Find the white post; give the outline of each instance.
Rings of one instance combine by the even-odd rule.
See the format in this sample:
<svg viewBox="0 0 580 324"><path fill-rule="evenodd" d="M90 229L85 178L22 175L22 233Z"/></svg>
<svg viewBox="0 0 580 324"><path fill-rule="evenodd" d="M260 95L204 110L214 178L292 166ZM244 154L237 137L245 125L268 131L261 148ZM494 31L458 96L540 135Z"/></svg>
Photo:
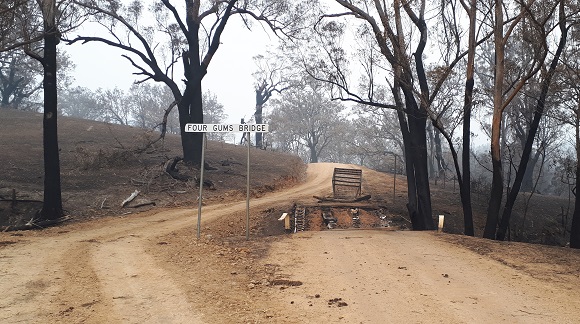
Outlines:
<svg viewBox="0 0 580 324"><path fill-rule="evenodd" d="M202 202L203 182L204 174L205 154L206 138L206 134L204 133L201 135L203 136L202 143L202 153L201 158L200 175L199 196L198 212L197 229L197 239L200 239L200 228L201 220Z"/></svg>
<svg viewBox="0 0 580 324"><path fill-rule="evenodd" d="M444 223L444 215L439 215L438 232L442 232Z"/></svg>

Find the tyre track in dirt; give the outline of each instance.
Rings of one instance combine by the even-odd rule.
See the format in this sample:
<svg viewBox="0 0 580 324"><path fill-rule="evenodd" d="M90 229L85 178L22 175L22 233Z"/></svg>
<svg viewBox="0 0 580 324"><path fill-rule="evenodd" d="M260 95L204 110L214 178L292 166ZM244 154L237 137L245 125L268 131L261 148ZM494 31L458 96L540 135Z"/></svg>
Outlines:
<svg viewBox="0 0 580 324"><path fill-rule="evenodd" d="M147 251L147 244L152 244L157 237L188 226L195 228L197 210L177 209L163 211L148 215L135 215L99 220L91 223L75 224L51 229L38 233L27 233L16 243L4 247L0 256L0 291L4 292L0 297L0 322L21 323L43 323L66 322L68 317L87 323L199 323L203 320L172 278ZM334 166L346 167L342 165L312 164L308 166L306 182L283 191L272 193L251 201L252 210L302 199L311 199L312 195L327 191ZM245 209L245 201L204 207L202 211L202 227L215 220ZM1 238L14 239L3 232Z"/></svg>

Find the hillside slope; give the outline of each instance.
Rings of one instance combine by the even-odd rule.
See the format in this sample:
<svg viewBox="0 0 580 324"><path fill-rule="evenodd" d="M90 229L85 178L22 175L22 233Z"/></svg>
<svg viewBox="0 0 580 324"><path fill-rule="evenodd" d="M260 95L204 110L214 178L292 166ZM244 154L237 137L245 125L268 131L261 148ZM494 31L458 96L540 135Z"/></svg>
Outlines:
<svg viewBox="0 0 580 324"><path fill-rule="evenodd" d="M143 202L152 202L158 207L194 206L198 190L193 178L198 175L198 171L179 163L180 175L187 177L188 181L180 181L173 178L163 170L168 159L182 155L180 139L175 135L168 135L165 141L143 153L136 153L135 149L142 147L158 134L136 128L59 116L59 136L63 206L69 216L76 220L148 210L152 205L134 209L120 208L121 202L137 189L141 192L138 198ZM29 220L40 207L43 196L42 114L5 109L0 111L0 198L6 201L0 202L0 229L10 226L15 226ZM209 141L206 153L206 162L216 170L208 170L204 178L214 183L214 190L205 190L204 201L229 201L245 197L247 148L239 146ZM305 167L298 157L251 149L251 186L254 197L300 179ZM13 205L12 200L14 192L17 200L28 200Z"/></svg>

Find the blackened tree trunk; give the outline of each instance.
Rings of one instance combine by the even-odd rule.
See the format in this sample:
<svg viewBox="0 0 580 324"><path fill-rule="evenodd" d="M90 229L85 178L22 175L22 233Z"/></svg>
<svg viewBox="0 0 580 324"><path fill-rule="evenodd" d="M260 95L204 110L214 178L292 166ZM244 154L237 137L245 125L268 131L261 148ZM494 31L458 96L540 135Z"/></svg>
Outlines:
<svg viewBox="0 0 580 324"><path fill-rule="evenodd" d="M565 48L568 30L565 24L564 2L560 2L560 39L557 50L552 60L547 74L542 82L540 95L538 99L534 113L534 117L530 126L526 142L522 154L520 162L513 185L508 195L504 208L500 224L496 236L496 240L504 240L505 236L511 217L512 211L522 183L532 151L533 144L545 107L545 103L551 82L554 75L562 52Z"/></svg>
<svg viewBox="0 0 580 324"><path fill-rule="evenodd" d="M494 239L495 237L503 194L503 184L504 180L500 149L500 144L503 108L503 89L505 70L505 47L503 31L504 20L503 11L503 0L495 0L495 19L494 34L495 56L495 69L493 95L493 103L494 107L493 111L491 140L492 178L492 185L488 205L486 222L483 238Z"/></svg>
<svg viewBox="0 0 580 324"><path fill-rule="evenodd" d="M528 101L532 101L531 97L524 100L524 106L526 111L529 109L531 112L531 116L520 117L516 117L514 121L514 127L516 136L520 143L522 149L526 146L529 130L529 126L532 122L533 118L533 112L528 103ZM525 192L532 192L534 185L534 179L533 174L538 161L539 161L542 150L538 149L529 160L523 178L520 191ZM526 115L523 112L522 115ZM525 126L521 125L524 124Z"/></svg>
<svg viewBox="0 0 580 324"><path fill-rule="evenodd" d="M427 156L426 125L427 115L417 111L408 118L410 141L410 155L414 170L417 194L417 214L416 224L413 224L413 230L429 230L434 228L431 205Z"/></svg>
<svg viewBox="0 0 580 324"><path fill-rule="evenodd" d="M411 150L410 137L409 130L406 117L404 113L400 110L398 110L397 113L403 139L404 147L404 151L405 173L407 180L407 194L408 196L407 209L412 222L412 224L418 223L418 213L417 202L418 200L417 195L415 174L413 170L414 166L410 157L412 156Z"/></svg>
<svg viewBox="0 0 580 324"><path fill-rule="evenodd" d="M494 239L498 223L499 214L503 196L503 171L498 144L492 142L492 185L489 202L488 201L487 217L483 237L490 239Z"/></svg>
<svg viewBox="0 0 580 324"><path fill-rule="evenodd" d="M538 55L534 55L533 60L525 64L531 64L527 71L505 89L504 82L506 72L505 55L506 45L516 26L528 16L538 25L538 20L534 18L529 7L531 3L520 3L520 14L505 24L507 28L504 36L504 12L506 8L503 0L494 0L494 46L495 52L493 98L493 115L491 129L491 153L493 177L489 203L488 205L486 225L484 231L484 238L495 239L503 195L504 178L501 158L502 140L505 145L506 135L504 117L504 110L527 83L529 79L536 75L544 64L548 51L540 51ZM544 29L538 41L545 42L551 31ZM559 2L560 7L563 11L563 3ZM542 20L545 28L549 28L544 25L548 20Z"/></svg>
<svg viewBox="0 0 580 324"><path fill-rule="evenodd" d="M188 49L183 56L184 71L186 82L186 87L181 97L177 90L176 98L180 98L178 107L184 162L197 166L201 165L201 154L203 146L203 133L185 133L185 125L188 123L203 123L203 117L202 92L201 81L206 74L209 64L220 44L220 38L230 16L236 0L232 0L228 4L221 21L217 27L210 44L207 53L202 61L200 57L200 44L199 33L201 25L198 2L186 1L186 14ZM164 2L167 7L173 7L168 3Z"/></svg>
<svg viewBox="0 0 580 324"><path fill-rule="evenodd" d="M382 29L368 11L368 6L358 7L352 1L335 0L341 5L351 11L357 18L364 19L372 27L373 33L382 54L389 62L393 70L395 83L398 82L404 97L404 104L408 129L408 140L404 141L405 148L406 172L408 176L413 175L415 180L408 183L410 194L408 198L412 224L414 230L435 229L433 221L428 174L426 132L427 109L430 104L429 88L422 59L428 38L427 27L425 20L425 1L420 1L412 4L408 1L395 0L387 6L385 2L374 1L374 9L379 16ZM420 31L419 42L413 54L415 64L413 64L408 54L409 47L406 43L409 30L403 27L402 10L406 12L407 16ZM415 71L420 87L420 91L418 95L414 86ZM411 210L411 206L416 203L416 210ZM411 194L411 186L415 186L415 190ZM394 22L394 29L390 19ZM402 129L403 135L406 130ZM397 85L392 88L397 89ZM400 123L403 118L399 118Z"/></svg>
<svg viewBox="0 0 580 324"><path fill-rule="evenodd" d="M408 113L409 132L411 135L411 149L415 175L417 190L419 219L418 230L431 230L436 228L433 221L428 166L426 123L428 116L427 110L430 104L428 100L430 96L426 73L424 68L423 57L424 50L427 42L427 26L422 12L418 17L414 15L407 2L403 6L413 22L418 28L420 32L419 42L413 56L415 61L416 74L420 89L419 104L414 95L414 90L411 85L413 76L410 74L411 68L407 66L404 70L402 88Z"/></svg>
<svg viewBox="0 0 580 324"><path fill-rule="evenodd" d="M471 198L471 185L470 162L471 153L470 148L471 131L470 129L471 111L473 103L473 91L474 85L473 64L471 67L471 73L468 72L468 77L466 82L465 91L464 107L463 128L462 169L462 180L459 184L460 193L462 198L462 207L464 215L464 234L470 236L474 236L473 216Z"/></svg>
<svg viewBox="0 0 580 324"><path fill-rule="evenodd" d="M476 38L475 37L477 8L477 0L470 0L470 5L468 11L470 22L469 28L468 51L468 56L466 78L464 100L463 130L462 139L463 144L462 151L462 171L461 180L459 186L464 216L464 235L474 236L473 214L471 200L471 192L470 155L471 123L471 115L473 104L474 74Z"/></svg>
<svg viewBox="0 0 580 324"><path fill-rule="evenodd" d="M123 54L139 72L135 73L144 77L140 82L151 80L165 83L171 90L177 103L182 143L183 157L184 162L195 165L200 165L203 139L203 133L185 133L185 127L186 123L203 123L202 91L201 82L206 74L209 65L220 45L220 38L238 0L219 1L205 9L199 0L185 0L185 14L180 15L179 10L168 0L159 1L170 11L175 21L171 26L177 26L188 46L182 56L183 61L185 90L181 89L173 78L173 74L168 74L173 68L163 68L159 66L154 44L149 43L149 37L140 33L138 26L130 24L134 19L126 19L115 10L111 10L103 3L104 7L99 7L100 3L91 1L75 1L75 4L87 10L88 15L95 15L118 24L126 29L126 35L116 34L116 29L110 29L111 38L107 38L91 36L78 36L71 40L65 40L70 44L77 42L100 42L130 52L140 59L135 60L129 56ZM200 43L199 34L202 20L207 17L215 17L217 20L210 30L203 30L209 41ZM253 14L244 9L236 8L235 12ZM200 46L207 50L201 59ZM134 37L139 46L133 46L130 41ZM260 20L267 20L267 17L259 17Z"/></svg>
<svg viewBox="0 0 580 324"><path fill-rule="evenodd" d="M411 152L410 135L408 129L403 129L402 127L402 131L405 145L405 173L407 180L407 190L408 200L406 205L412 225L414 230L418 230L421 228L418 224L422 223L420 221L418 205L417 184L414 170L414 166L411 158L412 154ZM400 123L405 114L401 114L403 116L399 116ZM403 122L406 127L408 127L405 119Z"/></svg>
<svg viewBox="0 0 580 324"><path fill-rule="evenodd" d="M406 116L404 112L404 104L399 93L401 92L399 80L400 76L400 70L396 70L394 85L392 91L397 108L397 115L403 140L403 151L405 166L405 173L407 180L407 195L408 197L407 208L413 229L418 222L417 194L414 168L411 157L412 156L411 149L409 129Z"/></svg>
<svg viewBox="0 0 580 324"><path fill-rule="evenodd" d="M414 230L429 230L434 228L431 205L427 155L427 143L426 124L427 116L426 112L417 105L412 87L407 86L411 84L409 75L403 76L403 80L401 88L405 99L405 106L407 110L408 140L404 141L405 143L407 174L412 173L415 193L409 197L409 210L412 223ZM416 211L410 208L414 202L411 199L416 196Z"/></svg>
<svg viewBox="0 0 580 324"><path fill-rule="evenodd" d="M43 4L44 28L44 55L41 60L44 70L44 77L43 81L44 93L43 138L44 156L44 200L42 209L40 215L40 219L45 220L53 220L62 217L63 213L61 191L59 152L57 129L57 65L56 61L57 55L56 47L59 41L57 28L55 22L55 15L56 9L55 0L46 0Z"/></svg>
<svg viewBox="0 0 580 324"><path fill-rule="evenodd" d="M179 119L181 132L181 140L184 157L184 162L190 164L199 166L201 163L201 151L202 147L203 133L189 133L184 131L186 123L203 123L203 113L202 98L201 81L196 84L192 83L188 83L183 96L178 104ZM191 75L195 75L193 71L190 71Z"/></svg>
<svg viewBox="0 0 580 324"><path fill-rule="evenodd" d="M202 96L201 81L205 73L201 65L199 39L200 22L192 13L194 12L193 3L186 1L188 16L185 18L188 26L188 51L184 52L182 57L186 82L186 86L181 99L178 105L179 118L180 124L183 155L184 162L198 166L201 164L201 153L202 149L203 133L189 133L185 132L185 127L187 123L203 123L203 115Z"/></svg>
<svg viewBox="0 0 580 324"><path fill-rule="evenodd" d="M188 133L184 131L186 123L203 123L203 114L202 97L201 84L199 84L188 91L186 90L181 102L178 105L179 119L180 123L182 148L184 156L184 162L198 166L201 164L201 156L203 133Z"/></svg>

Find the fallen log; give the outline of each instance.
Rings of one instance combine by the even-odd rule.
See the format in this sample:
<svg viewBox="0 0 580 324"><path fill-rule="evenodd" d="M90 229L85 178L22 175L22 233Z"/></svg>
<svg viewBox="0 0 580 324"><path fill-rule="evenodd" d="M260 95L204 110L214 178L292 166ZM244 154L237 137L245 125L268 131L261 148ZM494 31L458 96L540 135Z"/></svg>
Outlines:
<svg viewBox="0 0 580 324"><path fill-rule="evenodd" d="M38 220L32 219L26 223L21 225L16 225L6 226L1 232L14 231L26 230L37 229L42 229L49 226L58 224L66 221L72 218L69 216L64 216L57 219L51 220Z"/></svg>

